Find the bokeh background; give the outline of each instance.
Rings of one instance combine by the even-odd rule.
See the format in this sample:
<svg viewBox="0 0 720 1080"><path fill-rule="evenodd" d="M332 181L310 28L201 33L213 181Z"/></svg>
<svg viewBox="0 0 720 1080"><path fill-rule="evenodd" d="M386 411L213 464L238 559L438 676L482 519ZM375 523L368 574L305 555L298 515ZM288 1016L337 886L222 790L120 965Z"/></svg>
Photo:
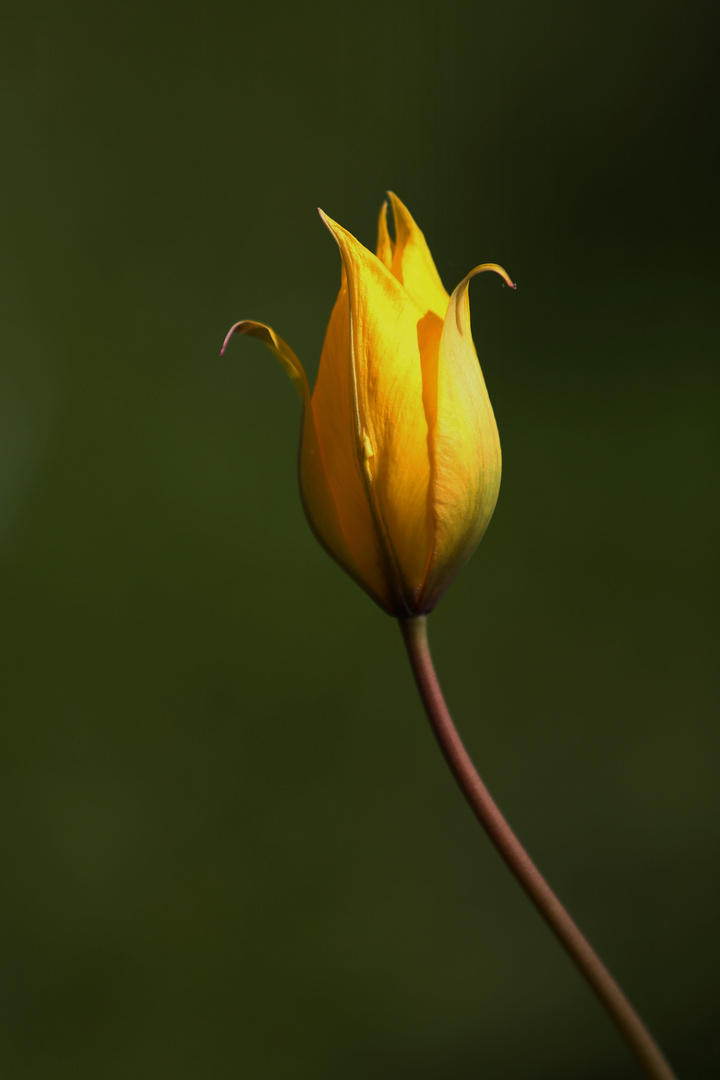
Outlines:
<svg viewBox="0 0 720 1080"><path fill-rule="evenodd" d="M505 477L496 516L477 554L430 621L437 666L465 741L516 829L657 1034L683 1080L720 1073L717 985L720 835L718 700L718 312L715 41L710 3L483 2L153 3L10 2L4 8L0 53L2 196L0 207L0 709L0 1076L9 1080L225 1080L238 1077L328 1080L631 1080L640 1074L615 1031L479 831L437 752L412 685L397 629L322 553L305 525L295 482L299 408L290 382L258 342L236 339L222 361L218 349L230 324L245 316L269 322L293 345L313 377L340 274L337 250L314 212L319 205L370 246L384 189L396 189L424 230L448 288L480 261L501 261L520 285L515 295L488 275L472 285L473 328L503 440Z"/></svg>

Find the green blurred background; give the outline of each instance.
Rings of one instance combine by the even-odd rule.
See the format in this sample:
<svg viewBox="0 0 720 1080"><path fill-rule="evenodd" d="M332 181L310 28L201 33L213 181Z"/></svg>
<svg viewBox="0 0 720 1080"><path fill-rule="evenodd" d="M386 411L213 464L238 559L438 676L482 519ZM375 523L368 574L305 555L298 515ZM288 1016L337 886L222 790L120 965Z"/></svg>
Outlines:
<svg viewBox="0 0 720 1080"><path fill-rule="evenodd" d="M481 548L429 623L437 665L459 728L510 820L660 1039L683 1080L720 1073L717 999L720 818L718 779L718 248L714 7L703 3L417 2L94 4L6 3L0 45L2 200L0 211L0 588L2 603L0 770L0 1076L5 1080L225 1080L238 1077L328 1080L631 1080L640 1074L605 1016L490 848L451 782L417 701L396 627L324 556L304 523L295 480L299 405L285 375L256 341L235 340L222 362L218 350L229 325L244 316L270 322L314 372L339 279L338 251L314 212L319 205L370 246L385 188L396 190L423 228L448 288L480 261L500 261L520 285L514 295L488 276L472 285L474 333L502 435L505 473L498 510Z"/></svg>

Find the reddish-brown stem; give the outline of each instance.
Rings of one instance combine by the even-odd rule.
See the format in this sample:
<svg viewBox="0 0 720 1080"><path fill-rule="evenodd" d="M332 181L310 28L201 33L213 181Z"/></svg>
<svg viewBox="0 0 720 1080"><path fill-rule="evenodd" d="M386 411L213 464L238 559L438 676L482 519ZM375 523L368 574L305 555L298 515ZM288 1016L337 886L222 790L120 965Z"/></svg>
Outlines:
<svg viewBox="0 0 720 1080"><path fill-rule="evenodd" d="M441 750L460 788L491 841L524 890L558 938L616 1024L649 1080L676 1080L675 1075L649 1031L617 983L538 870L509 826L476 770L455 728L436 676L428 644L426 615L399 621L420 695Z"/></svg>

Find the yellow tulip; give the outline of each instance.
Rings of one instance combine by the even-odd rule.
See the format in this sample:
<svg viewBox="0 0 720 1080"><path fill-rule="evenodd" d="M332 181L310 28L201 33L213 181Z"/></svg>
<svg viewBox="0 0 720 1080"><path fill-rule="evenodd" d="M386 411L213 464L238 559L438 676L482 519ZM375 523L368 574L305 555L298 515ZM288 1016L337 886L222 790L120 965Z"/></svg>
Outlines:
<svg viewBox="0 0 720 1080"><path fill-rule="evenodd" d="M228 333L223 349L234 332L262 339L292 379L303 404L299 470L302 500L309 523L322 546L387 612L402 618L430 612L482 538L497 502L501 473L501 451L495 419L471 336L467 285L475 274L492 269L514 288L505 270L493 263L474 268L448 297L422 233L401 201L390 192L396 235L394 243L388 232L386 202L381 210L376 256L320 210L321 217L336 240L342 259L342 282L325 337L315 389L311 397L305 372L295 353L269 326L249 320L238 322Z"/></svg>

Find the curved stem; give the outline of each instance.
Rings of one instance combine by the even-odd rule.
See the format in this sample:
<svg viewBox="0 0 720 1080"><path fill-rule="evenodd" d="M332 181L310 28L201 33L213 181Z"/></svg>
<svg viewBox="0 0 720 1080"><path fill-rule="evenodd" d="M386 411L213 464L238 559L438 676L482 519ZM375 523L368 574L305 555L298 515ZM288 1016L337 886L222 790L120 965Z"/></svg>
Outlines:
<svg viewBox="0 0 720 1080"><path fill-rule="evenodd" d="M558 938L612 1018L650 1080L676 1080L675 1075L647 1028L617 983L538 870L509 826L477 772L455 728L437 679L428 645L426 615L399 621L418 688L429 719L441 750L461 790L490 839L524 890Z"/></svg>

